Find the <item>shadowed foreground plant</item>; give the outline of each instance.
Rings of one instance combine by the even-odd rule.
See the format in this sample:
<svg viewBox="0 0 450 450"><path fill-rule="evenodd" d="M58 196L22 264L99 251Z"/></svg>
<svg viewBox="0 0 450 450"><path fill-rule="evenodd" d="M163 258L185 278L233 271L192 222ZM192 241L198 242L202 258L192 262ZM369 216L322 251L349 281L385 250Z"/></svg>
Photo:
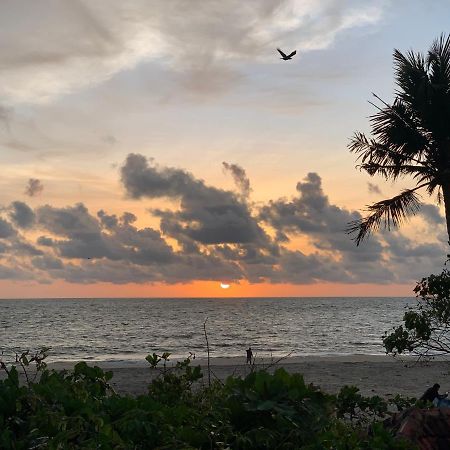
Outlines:
<svg viewBox="0 0 450 450"><path fill-rule="evenodd" d="M419 301L416 306L407 310L404 315L402 325L393 328L393 331L384 333L383 342L386 352L394 355L401 354L411 354L421 358L445 355L450 354L450 273L446 268L442 273L424 278L418 283L414 290Z"/></svg>
<svg viewBox="0 0 450 450"><path fill-rule="evenodd" d="M34 449L247 449L270 450L274 449L337 450L359 449L363 450L382 449L398 450L410 448L406 442L397 439L379 423L373 422L371 434L357 417L361 413L375 421L385 410L386 403L375 397L365 398L357 394L357 388L349 388L337 397L323 393L316 387L305 384L302 376L279 369L272 374L265 371L254 371L245 378L230 377L223 383L212 381L210 386L195 385L202 375L199 367L192 367L189 357L173 366L168 365L170 354L152 354L146 358L153 370L158 370L158 363L166 363L149 385L148 394L135 397L116 393L109 387L112 373L83 363L76 364L72 371L54 371L41 364L37 379L21 385L16 367L2 364L7 377L0 381L0 448L5 450ZM348 408L353 408L354 423L338 419L336 415L345 414ZM354 398L362 408L354 408Z"/></svg>

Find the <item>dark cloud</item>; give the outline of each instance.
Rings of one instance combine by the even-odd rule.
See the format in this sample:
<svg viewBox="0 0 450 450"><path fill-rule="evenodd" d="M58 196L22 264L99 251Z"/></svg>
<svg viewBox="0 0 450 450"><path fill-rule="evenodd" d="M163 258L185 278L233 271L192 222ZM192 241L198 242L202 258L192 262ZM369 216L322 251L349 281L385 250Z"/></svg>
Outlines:
<svg viewBox="0 0 450 450"><path fill-rule="evenodd" d="M372 194L375 194L382 195L382 193L380 189L376 184L369 182L367 183L368 187L368 192Z"/></svg>
<svg viewBox="0 0 450 450"><path fill-rule="evenodd" d="M16 235L17 233L16 231L11 224L7 221L1 218L0 219L0 239L4 239L9 238Z"/></svg>
<svg viewBox="0 0 450 450"><path fill-rule="evenodd" d="M15 255L26 256L36 256L43 255L43 252L30 243L22 239L17 239L17 240L13 242L10 249L10 253Z"/></svg>
<svg viewBox="0 0 450 450"><path fill-rule="evenodd" d="M421 243L409 238L397 231L392 233L387 233L385 237L387 244L384 257L388 260L393 272L398 279L417 281L429 274L441 270L445 262L448 245L446 241L438 242Z"/></svg>
<svg viewBox="0 0 450 450"><path fill-rule="evenodd" d="M28 228L32 227L35 221L35 215L33 211L26 203L20 201L12 202L9 208L9 217L16 226L20 228Z"/></svg>
<svg viewBox="0 0 450 450"><path fill-rule="evenodd" d="M430 204L422 204L419 211L419 215L421 215L428 223L436 225L445 223L445 220L437 206Z"/></svg>
<svg viewBox="0 0 450 450"><path fill-rule="evenodd" d="M299 195L291 200L282 199L271 201L260 209L260 219L273 227L281 241L286 240L286 235L304 233L312 238L316 247L321 250L338 250L353 249L353 245L344 231L348 223L359 218L360 214L355 211L349 211L331 204L327 196L323 193L320 176L315 173L309 173L303 182L298 182L296 188Z"/></svg>
<svg viewBox="0 0 450 450"><path fill-rule="evenodd" d="M136 199L144 197L151 198L167 197L180 200L180 211L165 211L157 209L152 210L153 214L161 218L161 230L167 235L182 241L187 238L202 244L237 243L263 242L267 241L267 237L262 229L251 215L250 209L246 203L239 200L234 193L206 185L202 180L196 179L189 173L179 169L169 168L160 168L154 165L150 165L148 160L142 155L136 154L129 154L121 170L122 182L128 195Z"/></svg>
<svg viewBox="0 0 450 450"><path fill-rule="evenodd" d="M39 194L43 191L44 187L42 183L39 179L30 178L25 189L25 194L31 197L33 197Z"/></svg>
<svg viewBox="0 0 450 450"><path fill-rule="evenodd" d="M54 245L54 240L51 238L45 236L41 236L37 239L36 243L43 246L50 247Z"/></svg>
<svg viewBox="0 0 450 450"><path fill-rule="evenodd" d="M36 212L39 224L49 231L57 235L75 239L79 238L86 239L90 237L97 237L100 232L100 224L94 217L90 215L87 209L81 202L72 207L58 208L47 205L38 208Z"/></svg>
<svg viewBox="0 0 450 450"><path fill-rule="evenodd" d="M97 216L100 220L101 224L104 228L111 229L112 229L118 225L118 219L116 215L108 215L105 211L101 210L97 212Z"/></svg>
<svg viewBox="0 0 450 450"><path fill-rule="evenodd" d="M56 258L50 255L43 256L39 256L35 257L31 260L32 265L37 268L44 271L55 270L59 270L64 268L63 262L58 258Z"/></svg>
<svg viewBox="0 0 450 450"><path fill-rule="evenodd" d="M361 217L358 212L339 207L330 203L328 197L323 193L320 176L315 173L309 173L305 179L297 184L298 197L295 197L291 200L281 199L271 202L260 209L260 219L273 228L280 243L288 242L291 236L305 236L321 254L328 253L331 259L338 257L340 270L346 273L342 278L350 282L361 282L361 280L368 280L388 282L393 280L394 276L383 261L383 246L375 234L363 246L357 247L345 232L348 223ZM330 262L334 274L338 273L336 266ZM330 272L324 269L326 273Z"/></svg>
<svg viewBox="0 0 450 450"><path fill-rule="evenodd" d="M137 264L154 264L168 261L172 258L173 252L171 248L162 238L159 231L148 228L139 230L130 224L136 219L131 213L125 213L119 221L114 215L109 215L101 210L98 214L99 220L88 212L86 207L80 203L73 207L55 208L48 205L38 208L37 213L39 225L55 235L67 239L55 239L50 243L61 257L73 259L104 258L112 260L128 260ZM44 245L50 245L41 238L38 242ZM103 231L104 227L108 232Z"/></svg>
<svg viewBox="0 0 450 450"><path fill-rule="evenodd" d="M222 162L224 170L229 172L232 176L235 183L242 193L243 197L248 197L251 190L250 185L250 181L246 174L245 170L240 166L236 164L231 164L226 162Z"/></svg>
<svg viewBox="0 0 450 450"><path fill-rule="evenodd" d="M0 242L0 278L33 279L44 284L59 279L74 283L108 282L118 284L133 283L186 283L196 280L219 280L302 284L323 283L402 283L415 281L425 274L440 269L445 257L444 224L437 207L425 204L422 213L431 228L440 234L431 242L416 242L399 232L377 234L357 248L344 231L348 223L361 217L359 213L332 204L323 190L320 175L311 172L296 185L296 194L290 199L283 198L270 201L258 207L249 203L247 196L210 186L184 170L158 166L141 155L130 154L121 170L122 182L128 195L136 199L166 198L176 201L173 208L165 210L151 209L151 213L160 220L159 228L137 227L137 218L133 213L111 214L101 208L95 215L82 203L64 207L45 205L32 210L26 203L17 201L0 210ZM248 180L244 171L227 163L227 168L241 180ZM307 243L304 250L292 244L299 238Z"/></svg>
<svg viewBox="0 0 450 450"><path fill-rule="evenodd" d="M30 272L25 270L18 265L14 266L9 265L7 266L0 264L0 280L29 280L34 278L34 275Z"/></svg>

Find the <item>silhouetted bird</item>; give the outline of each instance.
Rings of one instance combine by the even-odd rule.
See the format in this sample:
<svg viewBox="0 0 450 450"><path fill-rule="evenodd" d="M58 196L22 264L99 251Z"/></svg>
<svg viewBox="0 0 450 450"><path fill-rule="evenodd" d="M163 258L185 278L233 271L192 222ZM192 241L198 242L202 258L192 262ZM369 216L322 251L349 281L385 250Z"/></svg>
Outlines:
<svg viewBox="0 0 450 450"><path fill-rule="evenodd" d="M296 54L296 50L295 50L291 53L288 55L286 55L283 51L278 48L277 49L278 51L282 57L281 59L286 60L284 61L292 59L292 57Z"/></svg>

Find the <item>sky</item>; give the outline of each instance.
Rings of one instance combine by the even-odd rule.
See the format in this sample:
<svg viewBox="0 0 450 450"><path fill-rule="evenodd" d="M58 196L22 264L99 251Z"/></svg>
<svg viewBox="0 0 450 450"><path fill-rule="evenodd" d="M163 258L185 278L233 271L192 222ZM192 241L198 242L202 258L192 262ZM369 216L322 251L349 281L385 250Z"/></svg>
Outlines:
<svg viewBox="0 0 450 450"><path fill-rule="evenodd" d="M410 296L417 280L443 268L447 240L442 211L435 198L424 197L420 213L401 229L376 233L358 247L344 231L348 223L361 217L367 205L392 195L413 184L406 179L395 184L361 173L347 147L354 131L370 132L372 91L390 102L395 92L392 62L393 48L426 52L435 38L448 31L448 0L381 0L377 1L355 0L190 0L110 0L3 0L0 5L0 164L0 294L1 298L69 297L342 296ZM298 53L291 61L281 61L276 47Z"/></svg>

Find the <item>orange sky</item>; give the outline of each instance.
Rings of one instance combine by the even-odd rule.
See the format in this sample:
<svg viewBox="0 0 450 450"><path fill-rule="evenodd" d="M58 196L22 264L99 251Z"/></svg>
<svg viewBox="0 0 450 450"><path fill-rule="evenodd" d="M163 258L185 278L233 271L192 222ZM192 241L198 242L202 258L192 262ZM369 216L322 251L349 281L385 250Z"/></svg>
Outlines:
<svg viewBox="0 0 450 450"><path fill-rule="evenodd" d="M39 292L39 298L89 298L130 297L149 298L172 297L305 297L317 297L328 296L332 297L347 296L401 296L410 297L414 296L413 285L391 285L357 284L353 285L334 283L323 283L311 285L273 284L264 283L256 284L250 284L246 282L231 285L229 289L220 288L220 282L194 282L186 284L166 285L143 285L137 284L115 285L108 283L99 283L82 285L57 281L49 285L38 285L34 283L15 283L0 281L1 298L36 298L36 292Z"/></svg>
<svg viewBox="0 0 450 450"><path fill-rule="evenodd" d="M397 232L376 234L357 249L344 230L368 204L393 196L412 183L406 179L394 185L380 178L372 179L355 168L355 156L348 151L349 140L355 131L370 132L369 116L374 113L372 91L389 103L395 90L392 57L393 49L425 51L441 31L448 29L448 1L404 2L358 2L282 0L272 9L264 2L251 2L251 7L235 9L235 2L203 2L201 8L191 8L182 0L169 9L166 2L152 2L152 9L139 2L107 3L83 1L83 8L45 0L24 6L18 1L2 6L0 25L4 45L0 46L0 165L0 297L30 297L385 296L410 296L416 280L441 268L447 254L445 227L435 198L423 197L423 214ZM145 171L135 167L127 180L123 170L130 154L144 158ZM233 284L227 291L219 286L224 279L270 280L274 282ZM288 62L280 60L276 47L298 50L295 58ZM38 179L44 189L34 195L25 193L30 179ZM29 223L21 224L15 215L15 201L28 213ZM227 165L240 169L241 179L226 169ZM137 217L128 223L121 219L126 211ZM101 221L102 214L117 223L110 227ZM126 185L138 180L137 193ZM124 284L107 283L123 276Z"/></svg>

